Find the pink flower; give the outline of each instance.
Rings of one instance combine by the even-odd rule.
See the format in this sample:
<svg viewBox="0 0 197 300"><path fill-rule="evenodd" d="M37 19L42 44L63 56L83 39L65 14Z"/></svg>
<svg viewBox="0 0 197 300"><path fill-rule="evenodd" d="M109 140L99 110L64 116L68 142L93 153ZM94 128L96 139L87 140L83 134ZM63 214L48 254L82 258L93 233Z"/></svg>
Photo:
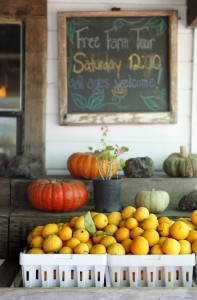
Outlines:
<svg viewBox="0 0 197 300"><path fill-rule="evenodd" d="M107 133L109 131L108 126L104 125L106 126L101 126L100 130L101 129L102 132L103 130L103 133Z"/></svg>
<svg viewBox="0 0 197 300"><path fill-rule="evenodd" d="M116 152L118 156L125 153L124 149L122 148L118 148L117 147Z"/></svg>

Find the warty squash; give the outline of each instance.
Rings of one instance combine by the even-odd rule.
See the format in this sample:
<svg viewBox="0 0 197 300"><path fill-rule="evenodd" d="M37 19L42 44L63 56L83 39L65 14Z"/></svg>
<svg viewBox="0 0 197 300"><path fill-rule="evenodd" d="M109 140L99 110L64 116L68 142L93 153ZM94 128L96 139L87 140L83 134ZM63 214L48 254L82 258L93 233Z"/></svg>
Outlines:
<svg viewBox="0 0 197 300"><path fill-rule="evenodd" d="M197 176L197 154L188 154L186 150L185 146L181 146L180 149L180 153L173 153L166 158L163 163L163 169L166 174L173 177L193 177Z"/></svg>

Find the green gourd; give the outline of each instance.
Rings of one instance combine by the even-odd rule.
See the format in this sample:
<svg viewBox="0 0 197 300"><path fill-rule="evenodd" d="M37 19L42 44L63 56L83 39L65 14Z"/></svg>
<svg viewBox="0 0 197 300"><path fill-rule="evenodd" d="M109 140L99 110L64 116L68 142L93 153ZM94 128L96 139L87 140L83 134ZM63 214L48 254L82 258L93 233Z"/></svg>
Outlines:
<svg viewBox="0 0 197 300"><path fill-rule="evenodd" d="M166 158L163 163L163 169L166 174L172 177L193 177L197 176L197 154L188 154L186 150L185 146L181 146L180 149L180 153L173 153Z"/></svg>

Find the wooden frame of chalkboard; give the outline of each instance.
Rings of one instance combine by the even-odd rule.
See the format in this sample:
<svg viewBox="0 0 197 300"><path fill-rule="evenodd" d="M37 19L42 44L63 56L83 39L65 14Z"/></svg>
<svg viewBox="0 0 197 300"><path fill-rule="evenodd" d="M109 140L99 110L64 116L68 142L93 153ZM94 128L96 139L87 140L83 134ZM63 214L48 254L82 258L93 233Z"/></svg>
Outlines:
<svg viewBox="0 0 197 300"><path fill-rule="evenodd" d="M59 109L60 125L119 124L166 124L177 122L177 35L178 15L176 10L158 11L121 11L99 12L58 12L58 45Z"/></svg>

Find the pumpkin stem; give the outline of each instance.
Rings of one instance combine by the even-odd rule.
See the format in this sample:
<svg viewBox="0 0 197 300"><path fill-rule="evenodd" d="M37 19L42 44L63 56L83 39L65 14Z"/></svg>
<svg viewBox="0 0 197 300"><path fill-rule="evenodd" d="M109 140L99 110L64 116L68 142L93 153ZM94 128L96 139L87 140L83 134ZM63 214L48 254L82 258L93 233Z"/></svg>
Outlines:
<svg viewBox="0 0 197 300"><path fill-rule="evenodd" d="M50 183L53 184L57 182L58 181L54 178L50 178Z"/></svg>
<svg viewBox="0 0 197 300"><path fill-rule="evenodd" d="M180 157L183 158L189 157L188 156L188 154L185 146L180 146Z"/></svg>

